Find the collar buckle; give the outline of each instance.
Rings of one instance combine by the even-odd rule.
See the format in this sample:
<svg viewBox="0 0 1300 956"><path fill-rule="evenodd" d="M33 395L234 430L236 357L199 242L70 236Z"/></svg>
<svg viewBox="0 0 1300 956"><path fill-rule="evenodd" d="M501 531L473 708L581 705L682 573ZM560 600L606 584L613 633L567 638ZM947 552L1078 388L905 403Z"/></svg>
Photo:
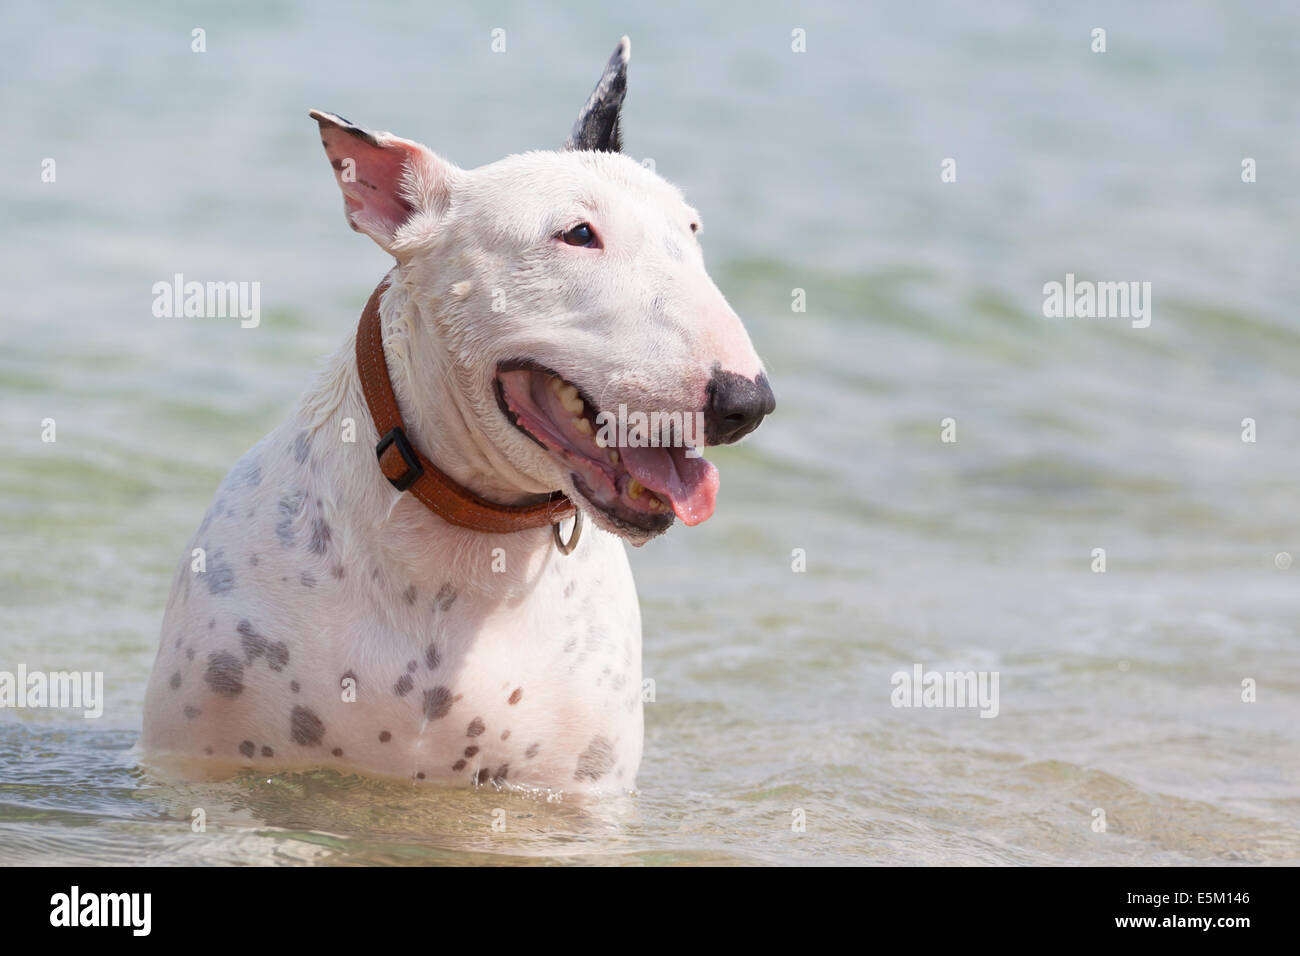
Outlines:
<svg viewBox="0 0 1300 956"><path fill-rule="evenodd" d="M376 444L376 453L382 472L395 489L402 492L406 491L425 473L415 451L410 444L401 426L395 426ZM385 453L395 446L406 467L405 472L395 478L385 466Z"/></svg>

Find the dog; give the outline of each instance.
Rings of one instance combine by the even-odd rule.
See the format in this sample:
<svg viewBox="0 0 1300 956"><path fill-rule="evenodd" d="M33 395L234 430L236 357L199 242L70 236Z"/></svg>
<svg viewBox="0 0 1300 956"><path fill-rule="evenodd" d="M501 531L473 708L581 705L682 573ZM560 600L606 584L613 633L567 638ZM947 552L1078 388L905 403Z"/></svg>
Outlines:
<svg viewBox="0 0 1300 956"><path fill-rule="evenodd" d="M350 222L393 256L397 263L372 296L355 335L336 353L290 417L243 456L226 476L180 563L163 620L161 643L147 692L141 748L154 766L181 765L202 775L318 767L446 784L578 792L634 790L643 741L640 614L624 543L641 546L677 520L696 525L713 513L719 475L698 448L740 440L776 407L765 371L740 320L706 273L697 236L701 219L669 182L621 153L621 121L630 45L624 36L561 150L525 153L465 171L416 142L361 128L335 114L312 110ZM610 419L627 408L669 423L658 437Z"/></svg>

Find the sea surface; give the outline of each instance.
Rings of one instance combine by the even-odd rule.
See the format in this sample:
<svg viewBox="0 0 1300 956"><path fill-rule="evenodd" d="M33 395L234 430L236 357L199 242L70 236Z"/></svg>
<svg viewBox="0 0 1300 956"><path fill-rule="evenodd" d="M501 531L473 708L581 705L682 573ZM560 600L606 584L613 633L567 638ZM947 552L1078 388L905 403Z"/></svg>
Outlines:
<svg viewBox="0 0 1300 956"><path fill-rule="evenodd" d="M1300 842L1300 6L1282 3L801 3L586 5L283 2L109 4L59 1L8 8L0 38L0 238L0 669L103 671L107 704L98 720L55 710L0 710L0 863L303 864L1296 864ZM318 772L178 785L139 766L140 711L174 565L229 465L282 419L351 326L389 260L348 226L308 108L319 107L423 142L464 167L560 143L622 33L632 44L625 149L678 184L703 215L706 260L767 362L779 409L747 442L711 453L723 479L716 516L631 553L643 607L646 675L656 681L637 793L599 801L443 789ZM154 318L151 286L174 276L261 282L262 321ZM1151 282L1150 321L1044 317L1043 285L1078 279ZM892 674L914 669L998 674L999 712L892 706Z"/></svg>

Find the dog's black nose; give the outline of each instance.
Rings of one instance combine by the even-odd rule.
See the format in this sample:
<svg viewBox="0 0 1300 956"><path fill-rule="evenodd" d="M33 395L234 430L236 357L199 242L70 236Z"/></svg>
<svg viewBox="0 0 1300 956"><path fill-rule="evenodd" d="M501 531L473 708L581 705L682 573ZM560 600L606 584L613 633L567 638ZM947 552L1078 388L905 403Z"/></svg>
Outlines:
<svg viewBox="0 0 1300 956"><path fill-rule="evenodd" d="M708 396L704 411L706 444L711 445L734 443L757 428L764 417L775 409L775 398L765 375L761 373L753 380L733 372L725 371L715 364L708 386Z"/></svg>

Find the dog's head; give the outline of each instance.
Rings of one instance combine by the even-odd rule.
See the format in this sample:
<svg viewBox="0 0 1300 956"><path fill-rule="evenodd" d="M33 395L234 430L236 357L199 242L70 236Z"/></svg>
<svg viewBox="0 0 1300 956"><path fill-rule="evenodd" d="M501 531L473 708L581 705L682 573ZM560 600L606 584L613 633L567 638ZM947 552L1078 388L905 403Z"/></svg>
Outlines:
<svg viewBox="0 0 1300 956"><path fill-rule="evenodd" d="M478 431L516 471L567 495L601 526L638 545L668 528L675 515L692 526L711 516L718 485L717 471L696 449L738 441L775 408L763 367L741 322L706 273L698 240L701 219L673 185L618 151L628 52L624 37L561 151L523 153L474 170L461 170L416 142L362 129L335 115L313 111L345 199L348 221L397 258L399 274L431 334L424 341L441 354L409 357L418 376L420 364L452 371Z"/></svg>

